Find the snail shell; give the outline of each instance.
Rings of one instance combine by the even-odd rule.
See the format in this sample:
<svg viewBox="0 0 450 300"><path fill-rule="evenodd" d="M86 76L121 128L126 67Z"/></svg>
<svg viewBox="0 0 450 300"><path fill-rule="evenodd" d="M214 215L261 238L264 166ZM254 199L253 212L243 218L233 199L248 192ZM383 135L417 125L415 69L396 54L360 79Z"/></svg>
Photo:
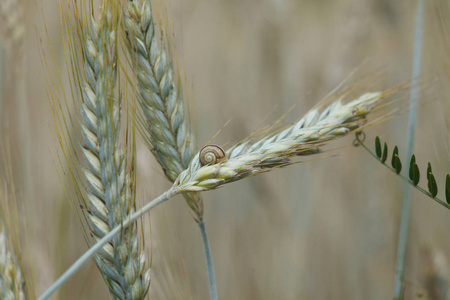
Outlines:
<svg viewBox="0 0 450 300"><path fill-rule="evenodd" d="M226 160L226 154L224 150L220 147L216 145L205 145L201 150L199 155L199 159L202 166L209 165L217 164L222 162Z"/></svg>

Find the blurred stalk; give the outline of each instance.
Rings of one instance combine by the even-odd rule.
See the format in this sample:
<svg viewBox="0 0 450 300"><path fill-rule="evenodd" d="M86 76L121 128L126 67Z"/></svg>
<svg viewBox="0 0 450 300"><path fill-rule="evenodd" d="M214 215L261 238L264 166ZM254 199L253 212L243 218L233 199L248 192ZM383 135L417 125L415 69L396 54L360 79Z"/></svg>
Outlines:
<svg viewBox="0 0 450 300"><path fill-rule="evenodd" d="M1 42L0 44L0 115L2 120L3 118L3 101L4 93L5 93L3 89L3 77L6 69L5 66L4 55L5 57L5 50Z"/></svg>
<svg viewBox="0 0 450 300"><path fill-rule="evenodd" d="M210 299L212 300L216 300L218 299L214 273L214 269L213 264L211 251L208 239L206 230L205 225L203 220L201 220L199 224L199 228L201 232L202 239L205 256L207 268L207 271L209 283Z"/></svg>
<svg viewBox="0 0 450 300"><path fill-rule="evenodd" d="M25 57L20 49L20 55L17 55L15 75L14 95L17 107L18 115L18 128L20 148L21 150L20 155L23 166L22 166L24 182L23 185L25 199L29 199L31 202L34 198L34 182L32 170L32 160L33 144L30 131L31 130L30 121L31 116L27 96L27 91L26 68ZM24 45L18 45L21 47Z"/></svg>
<svg viewBox="0 0 450 300"><path fill-rule="evenodd" d="M418 81L420 73L423 32L424 6L425 0L418 0L415 21L415 27L413 47L412 76L412 82L410 92L410 101L408 125L407 140L407 160L412 156L415 132L415 127L417 111L418 89ZM406 182L404 185L403 202L400 229L398 243L395 282L394 299L401 299L402 295L402 288L405 258L409 227L410 205L410 185Z"/></svg>
<svg viewBox="0 0 450 300"><path fill-rule="evenodd" d="M33 148L30 139L30 126L29 109L27 100L26 70L24 51L25 25L23 14L23 2L16 0L0 0L0 18L3 22L3 44L0 44L0 108L2 124L2 131L11 126L19 131L11 135L18 135L18 149L17 154L20 164L23 180L20 184L25 199L33 199L33 180L31 172ZM17 116L9 116L5 110L6 107L11 107L15 105ZM4 135L8 132L1 132Z"/></svg>

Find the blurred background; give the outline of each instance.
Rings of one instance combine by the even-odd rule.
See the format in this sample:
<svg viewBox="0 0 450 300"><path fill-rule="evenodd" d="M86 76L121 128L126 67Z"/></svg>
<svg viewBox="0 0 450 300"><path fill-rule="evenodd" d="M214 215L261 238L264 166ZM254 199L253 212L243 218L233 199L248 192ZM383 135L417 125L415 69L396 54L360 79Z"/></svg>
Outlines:
<svg viewBox="0 0 450 300"><path fill-rule="evenodd" d="M162 14L167 10L170 28L163 28L171 37L177 50L178 68L182 76L191 118L199 147L203 146L220 130L212 142L227 148L263 126L272 124L288 111L284 121L293 123L355 71L351 80L371 76L373 81L354 88L363 92L388 88L410 79L416 1L358 0L215 0L160 0L158 12ZM353 135L331 144L328 148L339 148L316 160L290 166L224 186L218 190L204 193L206 224L211 244L220 299L392 299L402 199L403 182L376 161L364 149L352 147ZM28 256L24 259L32 267L36 293L40 294L73 262L87 249L75 215L64 189L64 173L60 166L48 93L53 81L48 74L41 52L52 55L49 42L64 85L69 89L61 30L58 0L18 1L24 13L14 24L24 29L23 46L18 46L13 38L18 34L9 29L2 31L0 56L2 149L10 148L20 214L26 225L22 238L27 241ZM189 208L179 196L153 210L150 217L152 226L144 226L148 251L153 248L151 299L208 299L208 284L200 235ZM450 9L436 1L426 1L422 69L426 82L421 89L414 152L423 175L430 160L443 198L444 179L449 170L448 129L450 96L445 68L449 54L439 15L448 20ZM405 269L405 299L449 299L450 262L449 211L413 189L411 193L411 217ZM94 264L90 262L62 288L55 299L108 299L108 290ZM138 178L139 200L145 203L170 187L163 173L141 141L138 146ZM365 131L370 148L377 134L392 147L397 143L405 169L407 165L406 148L407 112Z"/></svg>

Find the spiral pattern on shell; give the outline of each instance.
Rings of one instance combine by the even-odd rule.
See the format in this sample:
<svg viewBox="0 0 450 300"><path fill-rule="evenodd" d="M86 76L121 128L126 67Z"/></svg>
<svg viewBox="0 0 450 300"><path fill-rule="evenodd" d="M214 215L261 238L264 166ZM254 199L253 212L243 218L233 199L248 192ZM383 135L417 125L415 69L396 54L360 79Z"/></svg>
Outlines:
<svg viewBox="0 0 450 300"><path fill-rule="evenodd" d="M201 150L199 156L200 162L202 166L207 165L212 165L220 163L226 160L226 154L224 150L220 147L216 145L205 145Z"/></svg>

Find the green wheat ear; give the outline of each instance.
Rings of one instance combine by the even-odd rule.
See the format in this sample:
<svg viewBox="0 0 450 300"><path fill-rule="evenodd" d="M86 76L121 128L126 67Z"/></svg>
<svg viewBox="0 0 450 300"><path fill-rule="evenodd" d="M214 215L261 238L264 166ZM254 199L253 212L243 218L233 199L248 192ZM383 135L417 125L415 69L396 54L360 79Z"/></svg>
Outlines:
<svg viewBox="0 0 450 300"><path fill-rule="evenodd" d="M416 161L415 155L413 154L410 160L408 173L408 177L406 177L401 174L402 166L401 160L398 154L398 148L396 145L392 153L391 166L386 164L386 160L388 156L388 148L386 142L382 151L380 138L377 136L375 139L375 154L365 145L361 134L357 132L356 137L357 145L361 145L374 157L380 162L392 171L396 173L399 177L411 184L414 187L446 208L450 210L450 175L446 174L445 185L445 198L447 203L437 197L438 191L438 186L434 175L432 171L431 163L428 162L426 173L427 183L427 190L424 189L418 186L420 179L420 171Z"/></svg>
<svg viewBox="0 0 450 300"><path fill-rule="evenodd" d="M74 7L68 7L69 14L62 15L65 32L63 37L67 40L66 56L72 86L71 93L73 104L80 109L75 118L70 102L65 97L52 99L57 136L70 178L67 194L72 200L72 204L83 208L82 213L78 215L87 243L96 242L129 219L136 211L135 148L135 127L127 124L125 144L121 143L121 113L125 102L122 97L119 68L121 64L118 52L118 36L122 10L117 1L103 0L98 11L92 9L92 2L80 2ZM136 221L126 228L121 228L120 233L103 247L94 257L96 263L113 299L144 299L148 293L150 282L150 272L146 257L142 250L143 236L139 235ZM76 139L70 135L72 125L76 128L81 127L81 138Z"/></svg>
<svg viewBox="0 0 450 300"><path fill-rule="evenodd" d="M172 61L164 46L159 46L158 39L155 33L155 29L150 0L128 0L124 16L125 34L128 48L131 58L132 68L136 70L137 76L137 98L140 105L142 114L138 116L139 120L139 128L147 145L171 182L175 181L179 174L186 169L195 154L194 143L180 90L175 81ZM203 203L198 193L185 193L184 196L189 206L194 211L196 220L200 223L203 216Z"/></svg>
<svg viewBox="0 0 450 300"><path fill-rule="evenodd" d="M82 120L83 152L86 163L85 174L87 185L86 193L90 203L89 216L92 236L98 241L116 226L124 222L135 211L134 174L134 168L129 166L127 158L127 149L123 150L119 142L121 103L121 97L116 95L118 63L117 40L120 13L118 7L110 1L105 1L99 11L97 20L92 19L88 21L87 28L84 38L84 81L82 86L83 100L80 106ZM103 248L103 250L94 258L109 288L111 295L117 299L144 299L148 291L150 283L150 275L149 270L145 270L145 254L140 253L137 229L135 222Z"/></svg>

